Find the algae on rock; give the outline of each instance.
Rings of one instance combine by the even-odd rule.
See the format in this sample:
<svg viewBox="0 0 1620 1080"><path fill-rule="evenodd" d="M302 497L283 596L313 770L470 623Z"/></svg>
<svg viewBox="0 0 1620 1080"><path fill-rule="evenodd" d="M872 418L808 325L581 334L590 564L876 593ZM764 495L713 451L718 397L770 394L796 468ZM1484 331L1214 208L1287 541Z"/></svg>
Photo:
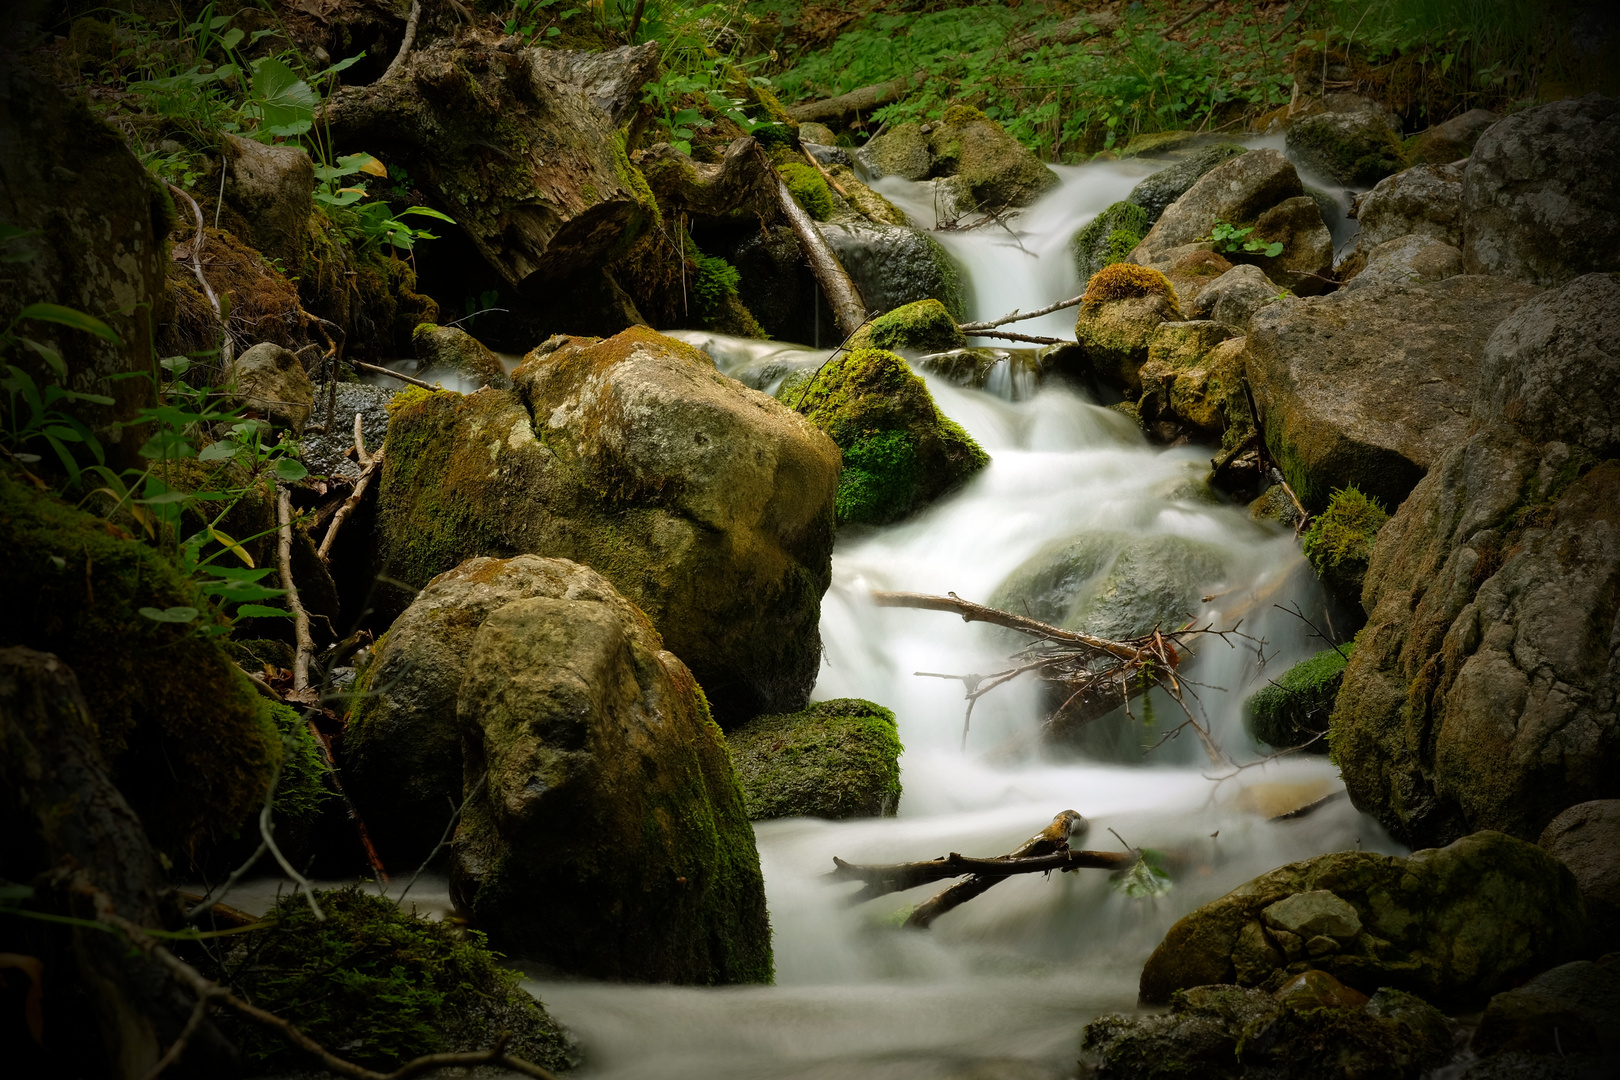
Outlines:
<svg viewBox="0 0 1620 1080"><path fill-rule="evenodd" d="M839 819L896 815L901 789L898 755L902 752L892 711L870 702L856 699L840 699L815 703L799 713L758 717L728 735L727 741L752 821L801 816Z"/></svg>

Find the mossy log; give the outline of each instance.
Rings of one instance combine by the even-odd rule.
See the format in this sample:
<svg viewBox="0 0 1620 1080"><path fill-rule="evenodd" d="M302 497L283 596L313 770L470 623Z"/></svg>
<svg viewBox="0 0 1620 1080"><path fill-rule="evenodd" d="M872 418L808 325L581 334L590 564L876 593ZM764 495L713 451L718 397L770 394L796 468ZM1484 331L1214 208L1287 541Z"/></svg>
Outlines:
<svg viewBox="0 0 1620 1080"><path fill-rule="evenodd" d="M761 155L754 152L757 143L749 136L732 141L719 164L703 164L665 143L659 143L645 151L638 151L633 160L645 175L663 210L720 219L773 218L779 206L774 176Z"/></svg>

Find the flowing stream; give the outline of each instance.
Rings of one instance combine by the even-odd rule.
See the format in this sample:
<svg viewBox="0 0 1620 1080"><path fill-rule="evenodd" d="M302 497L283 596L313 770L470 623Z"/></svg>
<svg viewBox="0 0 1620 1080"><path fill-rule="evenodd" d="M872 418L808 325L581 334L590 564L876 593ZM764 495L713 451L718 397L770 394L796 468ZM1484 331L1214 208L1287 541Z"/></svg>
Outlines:
<svg viewBox="0 0 1620 1080"><path fill-rule="evenodd" d="M1140 966L1176 918L1261 872L1317 853L1355 848L1399 852L1383 830L1340 797L1293 821L1271 818L1342 790L1334 768L1321 756L1295 755L1242 770L1213 766L1190 730L1142 756L1180 717L1173 701L1156 700L1153 724L1115 725L1114 750L1093 759L1043 748L1038 735L1048 707L1034 684L1011 683L979 701L963 748L964 684L914 673L988 673L1005 669L1010 648L1004 633L941 613L873 607L871 589L915 590L985 601L1010 572L1045 544L1089 532L1190 539L1221 553L1222 577L1201 584L1214 598L1192 614L1220 628L1241 622L1250 639L1205 639L1187 672L1215 738L1240 763L1264 757L1240 722L1243 697L1323 645L1281 604L1321 613L1322 597L1291 536L1200 495L1209 451L1150 447L1126 419L1059 385L1016 395L1007 379L979 392L928 378L937 403L988 450L993 462L965 488L897 527L840 536L821 622L826 654L815 698L862 697L894 709L903 743L903 794L897 818L843 822L797 819L756 826L774 933L777 979L774 987L708 989L544 980L529 985L582 1040L589 1078L1040 1078L1072 1075L1082 1026L1098 1013L1133 1009ZM1173 887L1157 899L1116 892L1104 871L1012 878L921 932L896 929L897 915L942 887L938 884L850 907L851 886L825 883L834 855L856 862L900 862L958 853L989 856L1010 850L1070 807L1091 823L1073 846L1119 850L1120 841L1165 852ZM936 233L971 278L974 319L1075 296L1081 286L1066 250L1071 232L1128 191L1150 169L1140 163L1058 168L1062 184L1018 220L1019 243L999 229ZM730 373L763 361L820 362L826 353L685 332ZM933 219L927 188L889 178L876 187L926 225ZM1027 333L1072 334L1072 309L1017 327Z"/></svg>

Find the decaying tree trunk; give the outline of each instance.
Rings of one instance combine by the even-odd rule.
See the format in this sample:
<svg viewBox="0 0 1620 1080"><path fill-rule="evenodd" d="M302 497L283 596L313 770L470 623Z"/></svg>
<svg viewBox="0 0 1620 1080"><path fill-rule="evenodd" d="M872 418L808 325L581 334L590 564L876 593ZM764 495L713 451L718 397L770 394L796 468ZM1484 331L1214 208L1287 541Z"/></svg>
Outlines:
<svg viewBox="0 0 1620 1080"><path fill-rule="evenodd" d="M6 879L35 888L25 908L84 919L96 919L92 906L56 887L62 874L86 874L136 922L153 927L176 923L180 912L141 824L111 780L100 757L94 728L74 673L55 656L23 648L0 649L0 862ZM97 1075L133 1080L145 1077L186 1027L196 1002L148 957L133 955L122 936L91 928L7 916L0 950L43 960L44 1068L36 1073L23 1064L21 1075ZM189 1036L186 1060L164 1074L175 1078L235 1076L236 1052L205 1017Z"/></svg>
<svg viewBox="0 0 1620 1080"><path fill-rule="evenodd" d="M882 83L866 86L835 97L794 105L785 110L789 118L797 123L834 119L855 113L867 111L891 103L903 97L926 78L926 72L918 71L909 76L902 76Z"/></svg>
<svg viewBox="0 0 1620 1080"><path fill-rule="evenodd" d="M851 337L864 325L868 317L866 305L857 288L816 226L815 221L798 205L785 182L775 173L763 151L755 147L756 155L775 181L778 204L794 233L801 251L815 276L829 304L840 332L847 338Z"/></svg>
<svg viewBox="0 0 1620 1080"><path fill-rule="evenodd" d="M779 207L774 171L756 150L756 140L746 136L733 140L719 164L703 164L663 142L634 155L665 213L675 212L719 219L773 218Z"/></svg>

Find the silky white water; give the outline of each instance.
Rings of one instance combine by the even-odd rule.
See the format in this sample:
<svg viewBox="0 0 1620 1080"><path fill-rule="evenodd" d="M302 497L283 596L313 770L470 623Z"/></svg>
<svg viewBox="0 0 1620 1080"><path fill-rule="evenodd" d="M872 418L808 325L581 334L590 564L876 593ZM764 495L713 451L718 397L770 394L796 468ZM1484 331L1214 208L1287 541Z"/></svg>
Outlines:
<svg viewBox="0 0 1620 1080"><path fill-rule="evenodd" d="M1291 537L1199 495L1208 450L1153 448L1124 418L1056 385L1018 402L928 379L935 401L977 439L993 460L966 488L897 527L839 537L821 626L826 655L815 698L861 697L893 709L905 747L898 818L847 822L777 820L756 826L774 934L775 987L707 989L545 981L531 984L554 1014L582 1038L588 1078L1058 1077L1072 1074L1083 1023L1100 1012L1132 1009L1141 965L1175 919L1261 872L1316 853L1354 848L1398 852L1380 828L1341 798L1296 821L1267 819L1341 789L1334 768L1321 756L1296 755L1240 771L1212 764L1189 730L1148 756L1106 763L1044 749L1039 736L1047 706L1034 683L1012 683L978 702L963 751L963 684L913 673L986 674L1009 667L1006 638L947 614L872 606L874 588L948 593L984 602L1009 573L1044 544L1090 531L1193 538L1221 552L1222 576L1199 585L1213 599L1190 614L1203 624L1240 627L1252 639L1204 640L1185 671L1196 682L1197 708L1232 759L1250 763L1265 755L1243 732L1240 705L1247 693L1323 645L1282 604L1321 620L1322 598ZM921 932L895 929L896 914L943 887L937 884L851 908L844 899L855 887L824 882L834 855L859 863L928 859L951 851L987 856L1008 851L1070 807L1091 823L1073 845L1118 850L1120 840L1167 853L1172 891L1154 900L1116 893L1102 870L1010 879ZM1146 164L1116 163L1058 170L1063 184L1013 223L1023 250L999 229L936 233L971 279L975 319L1042 306L1079 292L1067 238L1150 171ZM684 332L730 374L768 362L819 363L826 353ZM931 197L922 186L886 179L877 188L926 225L932 222ZM1157 700L1153 724L1126 731L1125 746L1152 744L1179 719L1172 702ZM1072 334L1072 310L1018 327L1034 334Z"/></svg>

